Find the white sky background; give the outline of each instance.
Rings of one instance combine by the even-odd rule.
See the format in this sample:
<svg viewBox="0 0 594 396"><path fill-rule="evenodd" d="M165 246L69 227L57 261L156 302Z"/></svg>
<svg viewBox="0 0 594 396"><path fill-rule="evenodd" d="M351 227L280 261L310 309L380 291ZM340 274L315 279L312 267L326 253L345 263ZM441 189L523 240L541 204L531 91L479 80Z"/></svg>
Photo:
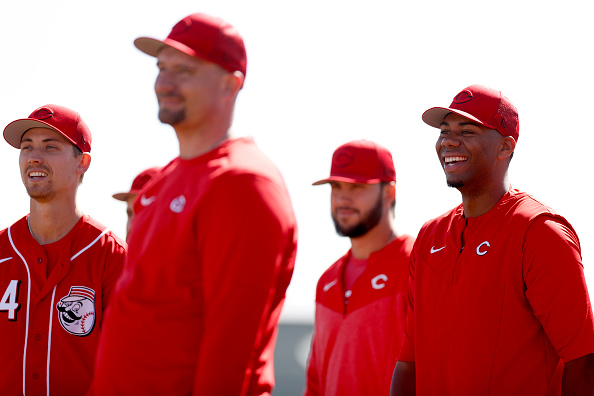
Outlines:
<svg viewBox="0 0 594 396"><path fill-rule="evenodd" d="M312 187L312 182L329 175L331 156L336 147L350 140L365 138L386 146L394 156L398 178L396 222L398 230L415 236L423 223L460 203L460 193L447 187L434 150L437 131L421 122L421 113L431 106L447 106L461 89L477 82L500 90L519 108L520 136L510 173L513 185L532 194L553 207L573 224L581 240L588 289L594 290L594 257L592 199L592 164L594 88L592 1L406 1L362 1L304 0L298 2L229 0L181 1L36 1L4 2L0 6L1 67L0 86L0 127L27 115L38 106L53 102L79 111L93 133L92 164L79 191L78 204L84 211L125 237L125 205L110 196L128 189L135 175L146 167L165 164L179 153L173 128L159 123L153 85L156 74L155 60L137 50L131 42L140 35L164 39L174 24L189 13L204 12L223 17L238 29L245 40L248 56L247 81L237 103L234 129L237 135L253 136L262 150L277 164L286 179L298 220L300 235L297 263L284 310L284 320L313 320L316 281L325 269L349 248L349 240L336 236L329 214L329 186ZM18 173L18 151L0 140L0 227L6 227L29 212L29 200Z"/></svg>

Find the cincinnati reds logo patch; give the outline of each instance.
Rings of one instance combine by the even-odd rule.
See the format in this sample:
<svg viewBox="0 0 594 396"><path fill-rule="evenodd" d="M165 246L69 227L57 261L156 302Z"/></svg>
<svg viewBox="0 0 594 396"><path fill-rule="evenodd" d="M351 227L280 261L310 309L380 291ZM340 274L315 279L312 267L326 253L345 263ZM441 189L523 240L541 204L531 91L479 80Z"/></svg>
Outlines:
<svg viewBox="0 0 594 396"><path fill-rule="evenodd" d="M458 104L464 103L470 101L473 97L473 95L471 91L467 90L463 90L458 94L456 96L453 100L453 103Z"/></svg>
<svg viewBox="0 0 594 396"><path fill-rule="evenodd" d="M71 286L69 294L61 299L57 304L56 309L57 309L60 323L66 332L79 336L85 336L91 333L94 327L95 321L95 307L94 302L95 294L95 290L82 286Z"/></svg>
<svg viewBox="0 0 594 396"><path fill-rule="evenodd" d="M333 162L336 166L341 167L345 167L349 165L353 162L354 158L354 155L349 151L345 149L339 149L334 155Z"/></svg>
<svg viewBox="0 0 594 396"><path fill-rule="evenodd" d="M44 107L35 111L35 112L31 118L33 118L41 120L51 118L53 115L53 111L48 108Z"/></svg>

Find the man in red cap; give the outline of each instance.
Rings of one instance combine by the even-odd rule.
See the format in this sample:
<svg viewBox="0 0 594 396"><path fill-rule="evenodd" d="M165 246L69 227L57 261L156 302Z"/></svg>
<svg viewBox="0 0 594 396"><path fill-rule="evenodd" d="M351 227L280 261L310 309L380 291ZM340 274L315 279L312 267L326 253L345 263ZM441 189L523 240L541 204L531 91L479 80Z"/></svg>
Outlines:
<svg viewBox="0 0 594 396"><path fill-rule="evenodd" d="M221 19L202 14L192 14L176 24L166 39L138 38L134 44L142 51L157 58L158 75L155 84L160 121L173 126L179 142L180 155L164 167L157 179L144 188L134 205L134 219L129 240L130 252L114 296L114 304L108 316L98 356L93 391L97 395L127 394L224 395L270 395L274 384L273 356L279 316L293 269L297 244L295 216L283 178L274 165L258 149L251 138L231 138L230 131L236 98L243 85L246 72L246 55L243 41L235 29Z"/></svg>
<svg viewBox="0 0 594 396"><path fill-rule="evenodd" d="M161 167L153 167L144 170L135 177L129 191L113 194L112 197L117 200L126 202L127 206L127 214L126 239L128 239L130 233L133 215L133 204L138 194L146 183L155 177L161 169Z"/></svg>
<svg viewBox="0 0 594 396"><path fill-rule="evenodd" d="M519 137L518 113L515 107L500 91L473 84L457 94L449 108L436 107L427 110L422 117L425 123L441 130L435 146L448 185L459 190L462 196L462 204L439 217L429 221L420 230L411 255L408 316L404 339L392 382L392 395L592 395L594 391L594 320L584 276L578 237L568 221L533 197L510 186L508 168Z"/></svg>
<svg viewBox="0 0 594 396"><path fill-rule="evenodd" d="M110 297L124 262L127 245L102 225L81 211L75 203L78 187L91 162L91 132L78 113L62 106L46 105L34 110L28 118L16 120L7 125L3 133L5 139L11 146L20 149L19 165L22 180L30 199L30 213L0 233L0 336L4 340L0 357L0 387L2 395L42 395L85 394L91 384L96 350L101 332L105 310L111 301Z"/></svg>
<svg viewBox="0 0 594 396"><path fill-rule="evenodd" d="M398 235L393 226L396 175L391 154L386 148L368 140L358 140L341 145L333 154L330 177L313 183L317 185L328 183L331 187L331 214L337 233L350 238L351 249L322 275L317 286L314 331L308 363L305 395L385 395L389 393L392 369L395 365L403 335L406 316L408 277L408 264L414 238L407 235Z"/></svg>

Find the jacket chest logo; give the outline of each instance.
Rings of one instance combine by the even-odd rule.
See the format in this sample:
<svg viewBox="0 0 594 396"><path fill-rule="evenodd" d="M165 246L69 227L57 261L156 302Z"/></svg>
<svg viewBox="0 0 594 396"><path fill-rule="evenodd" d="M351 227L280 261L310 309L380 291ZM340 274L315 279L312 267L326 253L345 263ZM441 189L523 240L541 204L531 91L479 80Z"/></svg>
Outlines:
<svg viewBox="0 0 594 396"><path fill-rule="evenodd" d="M170 210L175 213L180 213L182 212L184 208L186 203L186 199L184 195L180 195L172 200L170 204Z"/></svg>
<svg viewBox="0 0 594 396"><path fill-rule="evenodd" d="M383 274L380 274L371 279L371 284L372 288L378 290L384 288L388 279L387 275Z"/></svg>
<svg viewBox="0 0 594 396"><path fill-rule="evenodd" d="M477 246L476 251L477 255L482 256L489 252L488 251L487 248L489 248L491 246L489 242L487 241L485 241L483 242Z"/></svg>

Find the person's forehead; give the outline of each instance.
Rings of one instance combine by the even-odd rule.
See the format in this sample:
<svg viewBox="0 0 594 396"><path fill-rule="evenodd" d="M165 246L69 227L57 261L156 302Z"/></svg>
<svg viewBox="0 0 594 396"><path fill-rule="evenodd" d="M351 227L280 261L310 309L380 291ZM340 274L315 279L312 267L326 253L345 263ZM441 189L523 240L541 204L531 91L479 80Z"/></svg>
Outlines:
<svg viewBox="0 0 594 396"><path fill-rule="evenodd" d="M50 139L59 141L71 144L71 142L67 139L60 133L52 129L41 127L35 127L26 131L21 138L21 142L27 139L30 140L34 138L44 140Z"/></svg>
<svg viewBox="0 0 594 396"><path fill-rule="evenodd" d="M174 48L167 46L163 46L159 51L156 58L158 63L175 63L189 65L201 65L209 63L205 60L187 54Z"/></svg>
<svg viewBox="0 0 594 396"><path fill-rule="evenodd" d="M328 182L333 186L338 186L342 187L344 186L351 187L358 186L356 187L372 188L375 186L380 184L380 182L374 183L358 183L354 182L340 181L335 180Z"/></svg>

